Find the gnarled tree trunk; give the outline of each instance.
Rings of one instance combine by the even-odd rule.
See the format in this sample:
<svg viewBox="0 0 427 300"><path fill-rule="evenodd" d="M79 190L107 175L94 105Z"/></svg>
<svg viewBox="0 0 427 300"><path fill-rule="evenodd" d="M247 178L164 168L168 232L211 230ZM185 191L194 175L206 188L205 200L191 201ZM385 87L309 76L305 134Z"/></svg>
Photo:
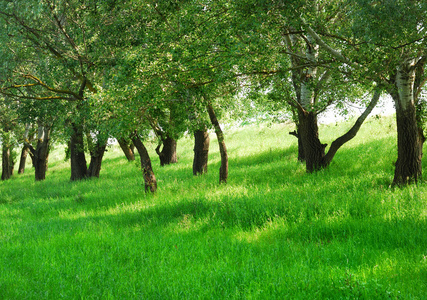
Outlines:
<svg viewBox="0 0 427 300"><path fill-rule="evenodd" d="M45 179L48 163L48 159L50 147L50 134L51 128L40 124L38 126L38 132L37 141L38 139L37 145L35 150L30 143L25 143L31 152L31 154L33 161L33 165L35 169L35 180L40 181Z"/></svg>
<svg viewBox="0 0 427 300"><path fill-rule="evenodd" d="M224 135L221 128L213 108L211 104L209 103L208 102L207 107L208 113L212 124L214 127L218 142L221 158L221 164L219 172L219 183L227 183L228 175L228 155L225 143Z"/></svg>
<svg viewBox="0 0 427 300"><path fill-rule="evenodd" d="M170 136L166 136L166 138L162 138L162 143L163 147L161 151L160 150L161 144L155 149L160 159L160 162L161 166L168 165L168 164L177 163L177 155L176 151L177 147L177 141L171 137Z"/></svg>
<svg viewBox="0 0 427 300"><path fill-rule="evenodd" d="M193 175L197 175L207 173L208 161L208 157L210 141L209 134L206 128L205 130L196 130L194 133L195 141L194 148L193 171Z"/></svg>
<svg viewBox="0 0 427 300"><path fill-rule="evenodd" d="M128 161L133 161L135 160L134 149L133 150L134 146L131 142L126 141L126 139L124 138L118 138L117 140L120 146Z"/></svg>
<svg viewBox="0 0 427 300"><path fill-rule="evenodd" d="M299 134L300 136L305 158L307 172L313 172L325 167L323 159L325 155L325 150L326 144L322 144L319 139L318 134L318 130L317 117L316 112L311 112L300 109L299 114Z"/></svg>
<svg viewBox="0 0 427 300"><path fill-rule="evenodd" d="M313 172L329 166L338 150L347 142L355 137L363 123L377 104L381 93L381 89L377 89L374 93L371 101L368 106L355 123L347 132L332 142L331 146L325 155L325 148L327 145L320 142L318 135L317 118L313 113L305 112L302 113L302 117L299 121L303 126L300 125L301 135L301 140L304 142L303 147L305 153L307 172ZM303 127L305 131L302 131Z"/></svg>
<svg viewBox="0 0 427 300"><path fill-rule="evenodd" d="M69 145L70 149L71 171L71 176L70 180L72 181L81 180L87 178L87 164L84 151L84 141L83 128L80 126L73 123L72 126L72 133Z"/></svg>
<svg viewBox="0 0 427 300"><path fill-rule="evenodd" d="M99 178L103 156L106 150L106 144L96 144L90 152L90 156L91 156L89 167L87 172L87 176L90 177L95 177Z"/></svg>
<svg viewBox="0 0 427 300"><path fill-rule="evenodd" d="M143 173L145 185L145 192L148 192L155 193L157 189L157 183L154 172L152 168L151 160L149 156L148 152L146 148L136 132L135 132L133 136L132 137L132 141L135 146L137 149L140 156L141 166L142 171Z"/></svg>

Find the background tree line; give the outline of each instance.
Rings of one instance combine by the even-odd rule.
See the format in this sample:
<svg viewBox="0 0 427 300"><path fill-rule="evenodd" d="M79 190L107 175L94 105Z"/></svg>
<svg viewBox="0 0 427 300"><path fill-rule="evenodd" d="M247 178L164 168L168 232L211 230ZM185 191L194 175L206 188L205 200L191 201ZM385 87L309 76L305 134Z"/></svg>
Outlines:
<svg viewBox="0 0 427 300"><path fill-rule="evenodd" d="M393 99L396 110L398 156L395 167L394 184L402 185L420 181L422 173L421 158L424 138L425 97L423 89L425 83L427 2L411 0L378 1L362 0L306 1L302 0L178 1L114 1L78 0L0 1L0 93L2 160L2 180L9 179L19 155L24 163L28 153L35 168L35 180L44 180L48 164L49 147L53 141L66 144L71 167L71 181L100 176L102 160L109 138L117 139L128 160L134 160L134 147L139 152L146 190L154 193L158 185L144 141L153 133L158 141L157 153L163 165L177 162L176 152L177 142L186 130L194 133L193 175L207 173L209 142L209 129L213 129L218 139L221 154L220 183L228 182L228 157L224 134L219 120L224 113L232 113L235 119L254 107L260 112L270 113L278 109L289 113L296 125L295 135L298 140L298 158L305 163L307 172L315 172L328 166L341 146L354 137L382 94L388 93ZM349 131L328 145L320 141L317 116L333 105L338 108L347 102L358 102L366 107ZM85 153L89 153L90 163L86 161Z"/></svg>

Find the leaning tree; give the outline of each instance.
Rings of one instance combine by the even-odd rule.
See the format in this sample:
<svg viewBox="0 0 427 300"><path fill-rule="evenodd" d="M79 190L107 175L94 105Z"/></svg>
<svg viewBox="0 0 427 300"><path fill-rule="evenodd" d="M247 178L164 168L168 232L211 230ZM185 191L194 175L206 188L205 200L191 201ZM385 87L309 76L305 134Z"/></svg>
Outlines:
<svg viewBox="0 0 427 300"><path fill-rule="evenodd" d="M342 26L345 21L341 18L344 8L340 6L342 1L313 1L266 2L261 4L251 0L235 2L231 5L233 16L234 33L245 47L244 59L238 66L244 73L252 75L250 80L254 81L254 77L263 93L269 92L271 99L280 99L284 106L288 106L295 115L294 120L298 128L294 133L299 139L299 159L305 161L307 171L312 172L327 167L341 146L354 137L362 124L377 103L381 87L371 80L368 89L372 95L364 111L349 131L332 142L330 147L320 141L317 116L333 104L348 101L355 101L360 94L361 89L356 80L347 73L348 61L337 59L321 46L316 34L306 23L313 24L322 30L331 26ZM339 43L335 41L334 46L340 47Z"/></svg>
<svg viewBox="0 0 427 300"><path fill-rule="evenodd" d="M395 104L398 142L397 143L398 152L393 183L399 185L416 182L421 178L422 172L421 158L422 154L422 146L425 140L423 132L423 107L422 90L427 78L424 68L426 61L426 43L427 29L425 25L427 10L427 3L423 1L402 0L396 1L362 1L342 1L342 11L338 16L341 22L327 27L317 27L316 23L299 18L303 29L309 33L322 50L328 53L331 58L343 63L346 74L364 83L374 81L391 95Z"/></svg>

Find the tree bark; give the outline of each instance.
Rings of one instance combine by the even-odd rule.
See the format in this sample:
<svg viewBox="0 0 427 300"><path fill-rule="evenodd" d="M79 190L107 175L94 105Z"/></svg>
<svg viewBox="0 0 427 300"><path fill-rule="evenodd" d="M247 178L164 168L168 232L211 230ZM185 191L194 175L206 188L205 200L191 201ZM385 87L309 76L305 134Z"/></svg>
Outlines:
<svg viewBox="0 0 427 300"><path fill-rule="evenodd" d="M224 138L224 135L221 128L216 116L215 112L211 104L209 103L208 102L207 107L208 113L212 124L214 127L218 142L221 158L221 164L219 172L219 183L227 183L228 175L228 156Z"/></svg>
<svg viewBox="0 0 427 300"><path fill-rule="evenodd" d="M120 138L118 139L117 139L120 146L126 157L128 161L134 161L135 159L135 157L133 147L134 147L132 143L127 142L125 138Z"/></svg>
<svg viewBox="0 0 427 300"><path fill-rule="evenodd" d="M326 144L322 144L319 139L318 135L318 131L317 116L315 112L310 112L300 109L299 112L299 135L300 135L304 153L306 165L306 170L310 173L319 170L325 166L323 159L325 155L325 150Z"/></svg>
<svg viewBox="0 0 427 300"><path fill-rule="evenodd" d="M44 126L39 123L38 128L37 145L35 150L32 145L27 142L25 144L31 152L31 156L33 160L33 165L35 169L35 180L40 181L45 180L48 163L48 159L50 147L50 134L51 128L48 126Z"/></svg>
<svg viewBox="0 0 427 300"><path fill-rule="evenodd" d="M160 150L161 145L160 145L155 149L160 159L160 164L161 166L168 165L173 163L177 163L177 155L176 151L177 147L177 141L168 135L166 138L162 139L162 143L163 147L161 151Z"/></svg>
<svg viewBox="0 0 427 300"><path fill-rule="evenodd" d="M13 162L12 151L12 147L10 143L9 134L7 131L3 136L2 147L2 171L1 180L6 180L10 179L13 174L14 160Z"/></svg>
<svg viewBox="0 0 427 300"><path fill-rule="evenodd" d="M297 138L298 142L298 159L300 162L304 162L305 160L304 150L302 145L302 141L301 137L299 133L299 130L294 130L293 132L289 132L289 134L295 136Z"/></svg>
<svg viewBox="0 0 427 300"><path fill-rule="evenodd" d="M106 150L106 144L96 144L92 150L90 152L91 159L87 173L88 178L89 177L95 177L99 178L103 156Z"/></svg>
<svg viewBox="0 0 427 300"><path fill-rule="evenodd" d="M139 154L140 155L141 167L143 173L145 185L145 192L150 192L154 194L156 192L157 188L157 183L154 172L152 168L151 160L149 156L148 152L146 148L136 132L135 132L133 136L132 137L132 141L135 146L136 147Z"/></svg>
<svg viewBox="0 0 427 300"><path fill-rule="evenodd" d="M193 175L203 174L207 173L208 163L208 157L210 141L209 134L206 128L203 130L197 130L194 132L195 142L194 148L193 171Z"/></svg>
<svg viewBox="0 0 427 300"><path fill-rule="evenodd" d="M87 164L84 151L84 141L83 128L73 123L72 126L72 133L69 144L70 146L71 173L71 181L81 180L87 178Z"/></svg>
<svg viewBox="0 0 427 300"><path fill-rule="evenodd" d="M25 170L26 161L29 151L29 149L25 144L22 148L21 154L20 157L20 161L18 170L18 174L24 174Z"/></svg>
<svg viewBox="0 0 427 300"><path fill-rule="evenodd" d="M35 159L34 165L35 169L35 180L38 181L45 180L48 163L49 145L49 139L45 139L39 142L38 142L34 157Z"/></svg>
<svg viewBox="0 0 427 300"><path fill-rule="evenodd" d="M395 172L393 182L396 185L404 185L416 182L422 178L422 165L421 161L423 144L425 139L420 128L417 125L415 114L415 106L405 108L405 110L400 109L396 109L397 134L398 138L397 144L398 152L398 157L395 166Z"/></svg>
<svg viewBox="0 0 427 300"><path fill-rule="evenodd" d="M30 124L26 124L26 127L24 135L24 143L23 147L21 151L19 168L18 169L18 174L23 174L25 170L26 161L28 154L30 154L32 161L33 161L33 156L32 158L31 152L29 148L26 144L27 143L32 143L30 142L34 139L34 135L32 134L30 134L31 125ZM34 166L34 162L33 162L33 166Z"/></svg>
<svg viewBox="0 0 427 300"><path fill-rule="evenodd" d="M416 182L422 178L422 147L425 140L422 130L417 124L416 107L414 96L414 85L416 77L415 59L407 59L402 61L397 70L394 80L395 85L390 93L395 103L396 111L397 139L398 157L395 166L395 172L393 182L394 185L404 185Z"/></svg>

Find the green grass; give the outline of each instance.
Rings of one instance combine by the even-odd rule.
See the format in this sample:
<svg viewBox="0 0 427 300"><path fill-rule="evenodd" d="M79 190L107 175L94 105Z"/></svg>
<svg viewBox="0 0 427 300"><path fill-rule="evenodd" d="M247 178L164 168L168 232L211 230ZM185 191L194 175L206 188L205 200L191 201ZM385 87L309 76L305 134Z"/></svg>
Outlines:
<svg viewBox="0 0 427 300"><path fill-rule="evenodd" d="M0 299L312 299L427 299L427 185L422 183L404 188L391 188L396 150L395 126L392 118L369 119L357 137L340 150L329 168L314 174L307 174L303 165L296 161L296 139L288 134L291 128L287 125L260 125L228 130L225 135L230 159L229 184L218 186L219 152L213 133L208 174L198 177L192 175L192 138L186 137L178 142L179 163L161 168L155 153L151 153L160 191L154 197L145 194L142 176L137 163L128 163L117 146L110 148L104 160L100 178L81 182L69 182L69 162L63 162L62 151L59 147L51 153L49 170L45 182L34 182L34 172L29 167L25 174L0 183ZM342 126L329 125L321 127L321 141L329 143L352 124L346 123Z"/></svg>

